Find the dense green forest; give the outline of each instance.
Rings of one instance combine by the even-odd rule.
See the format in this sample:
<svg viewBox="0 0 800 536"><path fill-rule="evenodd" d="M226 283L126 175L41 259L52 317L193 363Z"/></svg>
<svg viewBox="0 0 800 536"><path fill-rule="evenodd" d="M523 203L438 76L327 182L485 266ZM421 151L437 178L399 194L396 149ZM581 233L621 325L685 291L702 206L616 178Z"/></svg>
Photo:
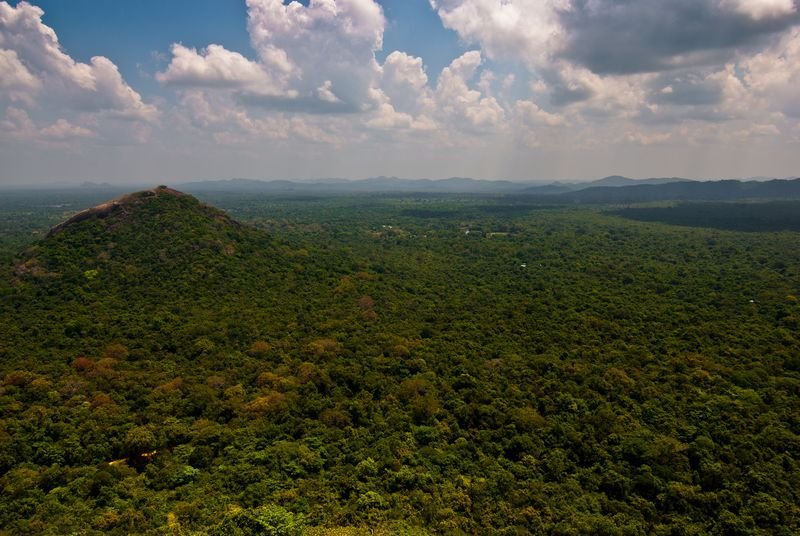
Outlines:
<svg viewBox="0 0 800 536"><path fill-rule="evenodd" d="M705 227L744 231L800 231L800 201L773 201L757 203L684 203L665 207L653 206L631 207L611 212L627 218L642 221L655 221L678 225Z"/></svg>
<svg viewBox="0 0 800 536"><path fill-rule="evenodd" d="M324 197L261 196L205 192L202 200L161 189L129 196L106 212L90 214L48 234L49 227L106 198L74 193L67 206L38 194L3 199L0 205L0 531L7 534L564 534L798 534L800 520L800 233L745 232L626 219L605 207L563 206L486 196L428 195ZM736 222L738 204L721 207Z"/></svg>

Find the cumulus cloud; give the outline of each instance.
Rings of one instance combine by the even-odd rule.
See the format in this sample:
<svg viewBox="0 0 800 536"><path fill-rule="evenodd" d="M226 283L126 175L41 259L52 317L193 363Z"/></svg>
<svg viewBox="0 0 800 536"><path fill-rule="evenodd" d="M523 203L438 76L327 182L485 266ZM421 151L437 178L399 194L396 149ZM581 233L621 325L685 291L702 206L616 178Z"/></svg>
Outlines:
<svg viewBox="0 0 800 536"><path fill-rule="evenodd" d="M53 123L42 127L37 126L24 109L9 107L6 111L5 118L0 122L4 135L7 137L24 141L39 141L58 142L73 141L77 139L85 139L97 137L95 132L85 127L74 124L61 117Z"/></svg>
<svg viewBox="0 0 800 536"><path fill-rule="evenodd" d="M642 154L712 144L729 151L747 144L791 145L799 140L797 87L800 83L800 15L797 0L428 0L444 26L458 33L463 51L439 72L432 72L421 57L400 50L381 52L387 21L377 0L246 0L250 48L232 51L212 40L197 49L174 42L154 77L166 90L157 107L126 83L115 63L101 56L78 62L63 49L54 30L42 23L42 10L25 2L0 2L0 138L65 146L72 141L91 140L85 147L145 140L151 128L160 141L180 145L180 152L208 160L193 147L235 146L235 155L247 154L254 162L268 154L304 154L305 143L332 145L315 152L318 165L329 165L321 155L335 155L339 162L363 160L366 148L390 147L397 161L414 169L424 168L422 153L456 166L441 173L490 168L492 161L526 162L530 170L530 155L560 154L564 167L578 161L573 155L587 149L598 157L635 146L649 146Z"/></svg>
<svg viewBox="0 0 800 536"><path fill-rule="evenodd" d="M382 9L374 0L312 0L307 5L279 0L248 0L248 26L255 61L215 44L197 51L175 43L169 65L155 77L166 86L177 88L183 95L181 105L192 119L190 123L195 126L203 124L225 134L226 141L237 140L246 133L268 136L267 121L276 121L281 128L287 127L279 118L300 115L306 134L315 129L314 140L363 140L363 127L403 136L439 131L444 138L449 130L476 133L498 130L503 124L506 111L491 93L492 74L481 67L483 60L479 51L468 52L455 60L432 83L421 58L393 50L380 64L374 55L381 47L386 23ZM209 103L225 113L214 113L203 103Z"/></svg>
<svg viewBox="0 0 800 536"><path fill-rule="evenodd" d="M428 72L424 58L393 50L379 63L375 54L382 48L386 19L377 0L247 0L247 24L252 50L233 51L214 43L196 49L174 42L167 64L154 78L166 88L175 89L170 124L223 144L257 144L261 139L288 144L296 140L337 145L387 139L448 144L522 139L529 145L541 146L564 135L576 144L599 145L611 143L647 145L714 139L740 140L748 132L761 139L791 130L800 110L795 94L800 78L800 14L795 0L428 0L446 28L454 30L469 48L438 73ZM128 85L113 62L101 55L79 63L62 49L55 31L42 23L42 10L22 1L15 7L0 0L0 106L7 109L3 122L9 137L51 142L104 138L109 118L143 137L159 117L159 110Z"/></svg>
<svg viewBox="0 0 800 536"><path fill-rule="evenodd" d="M752 93L770 103L773 108L789 116L796 118L800 117L800 101L797 97L797 89L800 85L800 30L794 29L772 45L756 54L745 58L740 62L739 67L743 72L743 80Z"/></svg>
<svg viewBox="0 0 800 536"><path fill-rule="evenodd" d="M180 87L209 87L249 89L266 93L280 94L277 83L271 79L259 64L248 59L239 53L229 51L220 45L212 44L200 52L176 43L171 46L172 59L166 70L156 74L156 79L165 85Z"/></svg>
<svg viewBox="0 0 800 536"><path fill-rule="evenodd" d="M324 102L331 103L338 103L342 100L338 98L333 91L332 86L332 82L329 80L325 80L321 86L316 89L316 94L319 99Z"/></svg>
<svg viewBox="0 0 800 536"><path fill-rule="evenodd" d="M374 99L382 105L389 101L394 108L413 115L425 114L429 115L435 111L434 97L422 58L412 56L400 51L395 51L387 56L383 65L379 86L381 93L373 93Z"/></svg>
<svg viewBox="0 0 800 536"><path fill-rule="evenodd" d="M311 119L302 117L292 117L282 113L255 116L238 106L224 95L210 93L197 89L183 91L181 98L181 114L178 119L186 118L191 126L204 133L209 133L218 142L228 145L250 144L254 140L286 141L293 137L310 142L329 143L337 143L338 138L335 131L331 128L322 127Z"/></svg>
<svg viewBox="0 0 800 536"><path fill-rule="evenodd" d="M140 95L124 81L116 65L107 58L100 56L91 57L91 65L95 88L93 93L78 92L72 97L78 110L93 112L103 112L112 117L123 119L153 122L158 118L158 111L155 106L144 103Z"/></svg>
<svg viewBox="0 0 800 536"><path fill-rule="evenodd" d="M5 136L19 138L34 138L38 130L29 116L24 110L18 108L10 107L6 111L5 117L1 123L2 131Z"/></svg>
<svg viewBox="0 0 800 536"><path fill-rule="evenodd" d="M519 59L532 68L546 64L565 38L565 29L560 22L559 13L569 8L569 0L430 0L431 7L436 10L445 26L457 32L464 41L479 44L486 55L492 59L511 58Z"/></svg>
<svg viewBox="0 0 800 536"><path fill-rule="evenodd" d="M15 102L32 109L49 110L53 113L93 114L99 117L149 122L157 120L158 112L154 106L144 102L140 95L124 81L116 65L104 56L93 56L88 64L76 61L62 49L55 31L42 22L43 10L24 1L12 7L8 2L0 2L0 102ZM37 131L37 138L64 139L69 137L82 138L89 137L90 130L84 126L75 125L60 117L54 124ZM17 132L27 132L29 124L21 115L24 111L13 109L9 121L18 126Z"/></svg>
<svg viewBox="0 0 800 536"><path fill-rule="evenodd" d="M460 123L464 128L481 131L490 130L501 125L505 118L505 111L494 97L486 96L469 84L483 60L480 51L469 51L453 61L449 66L444 68L439 78L436 90L436 102L442 114Z"/></svg>
<svg viewBox="0 0 800 536"><path fill-rule="evenodd" d="M47 74L64 82L88 90L95 90L95 83L91 66L75 61L62 50L55 31L40 20L44 13L41 8L22 2L15 7L3 1L0 5L0 47L7 50L14 50L19 58L38 74Z"/></svg>
<svg viewBox="0 0 800 536"><path fill-rule="evenodd" d="M89 129L78 125L75 125L62 118L51 125L43 128L38 132L42 138L52 140L71 140L77 138L94 138L96 134Z"/></svg>
<svg viewBox="0 0 800 536"><path fill-rule="evenodd" d="M613 0L572 0L570 7L560 13L560 23L565 31L566 38L558 53L562 57L585 66L595 72L620 74L661 71L691 66L717 64L731 58L737 51L759 45L771 36L781 33L800 21L792 0L674 0L667 2L659 0L639 0L635 2L617 2Z"/></svg>
<svg viewBox="0 0 800 536"><path fill-rule="evenodd" d="M542 109L534 102L527 100L519 100L515 105L517 114L523 121L526 125L535 127L542 126L552 127L565 125L566 121L563 115L548 112Z"/></svg>
<svg viewBox="0 0 800 536"><path fill-rule="evenodd" d="M4 91L18 95L16 92L33 92L39 89L41 81L29 71L25 65L20 60L15 50L10 50L0 49L0 91Z"/></svg>
<svg viewBox="0 0 800 536"><path fill-rule="evenodd" d="M721 4L726 7L731 8L737 12L750 17L755 20L774 18L790 15L797 10L794 0L722 0Z"/></svg>
<svg viewBox="0 0 800 536"><path fill-rule="evenodd" d="M372 0L313 0L306 6L296 2L285 3L281 0L248 0L248 30L258 61L251 61L238 52L229 51L218 45L211 45L201 52L175 44L172 48L172 59L166 70L156 75L158 80L166 84L196 87L237 89L241 102L279 110L317 112L354 112L368 109L378 104L370 100L370 90L380 75L380 67L375 59L375 52L381 48L385 21L381 7Z"/></svg>
<svg viewBox="0 0 800 536"><path fill-rule="evenodd" d="M368 127L381 130L400 130L422 132L435 130L438 126L434 120L426 114L432 112L434 107L433 102L428 100L430 91L426 86L418 87L418 92L411 97L410 101L417 101L417 104L410 106L415 110L410 112L398 110L389 97L382 89L372 89L372 99L380 104L368 115L364 123Z"/></svg>
<svg viewBox="0 0 800 536"><path fill-rule="evenodd" d="M429 0L445 26L457 32L463 42L479 46L482 54L492 60L515 62L529 71L531 97L504 107L505 117L515 116L517 129L551 129L562 121L588 138L603 139L591 133L614 127L618 132L612 139L649 145L677 138L664 130L667 124L697 126L703 122L754 121L778 126L783 117L800 115L800 106L793 95L800 79L800 49L798 1L794 0L542 0ZM482 89L488 94L493 83L485 74ZM641 130L647 122L663 130Z"/></svg>
<svg viewBox="0 0 800 536"><path fill-rule="evenodd" d="M483 68L484 59L479 51L468 51L455 59L441 71L434 86L429 80L422 58L395 51L388 55L382 67L382 74L378 88L371 89L371 99L379 105L369 115L364 124L372 128L390 129L420 133L436 133L439 141L449 146L466 141L466 137L501 132L506 126L507 112L491 92L495 76L490 70Z"/></svg>
<svg viewBox="0 0 800 536"><path fill-rule="evenodd" d="M753 45L800 22L795 0L642 0L621 2L617 0L429 0L445 26L456 31L465 42L479 44L486 55L494 59L514 59L533 69L547 69L555 59L566 59L599 74L622 74L650 72L701 64L718 63L721 58L730 57L736 49Z"/></svg>
<svg viewBox="0 0 800 536"><path fill-rule="evenodd" d="M394 51L387 56L383 66L383 78L389 82L392 86L402 88L406 87L414 91L421 91L428 83L428 77L425 71L422 58L412 56L400 51Z"/></svg>

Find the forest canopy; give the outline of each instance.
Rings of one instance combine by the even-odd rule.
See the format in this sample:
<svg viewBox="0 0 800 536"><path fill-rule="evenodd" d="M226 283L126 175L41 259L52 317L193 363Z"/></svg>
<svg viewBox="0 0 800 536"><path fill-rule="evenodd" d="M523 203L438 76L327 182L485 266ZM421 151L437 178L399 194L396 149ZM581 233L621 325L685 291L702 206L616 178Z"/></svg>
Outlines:
<svg viewBox="0 0 800 536"><path fill-rule="evenodd" d="M679 222L642 207L638 213L476 196L363 196L324 198L204 194L225 213L189 196L157 191L47 233L47 229L101 200L78 197L70 207L45 206L39 197L0 201L2 274L0 293L0 525L6 534L365 534L369 533L632 534L795 534L800 528L800 300L800 234L784 231L714 229L711 220L746 221L757 209L719 203ZM694 206L678 206L667 214L684 214Z"/></svg>

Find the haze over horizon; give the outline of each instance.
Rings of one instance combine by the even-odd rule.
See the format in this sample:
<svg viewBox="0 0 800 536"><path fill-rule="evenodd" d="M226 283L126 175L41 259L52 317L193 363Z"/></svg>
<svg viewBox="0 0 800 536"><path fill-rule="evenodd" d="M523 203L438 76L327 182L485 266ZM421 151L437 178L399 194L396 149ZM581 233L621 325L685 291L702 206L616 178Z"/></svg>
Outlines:
<svg viewBox="0 0 800 536"><path fill-rule="evenodd" d="M0 184L149 183L244 177L263 180L391 176L418 178L466 177L537 182L586 180L607 176L713 178L796 176L800 162L797 88L800 81L800 13L796 0L685 0L628 2L571 0L313 0L300 3L277 0L105 3L88 0L0 1Z"/></svg>

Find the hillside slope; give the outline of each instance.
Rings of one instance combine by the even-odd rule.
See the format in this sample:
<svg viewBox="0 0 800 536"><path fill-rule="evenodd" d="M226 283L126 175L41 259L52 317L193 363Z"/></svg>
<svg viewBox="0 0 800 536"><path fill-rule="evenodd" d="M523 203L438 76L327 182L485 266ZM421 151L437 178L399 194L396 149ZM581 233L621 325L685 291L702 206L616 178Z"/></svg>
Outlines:
<svg viewBox="0 0 800 536"><path fill-rule="evenodd" d="M283 292L302 295L325 281L309 283L295 265L295 253L277 243L267 234L234 221L224 213L178 191L162 187L128 195L80 212L51 229L47 237L26 250L16 262L8 297L20 322L0 324L10 331L4 335L36 355L54 355L67 349L84 352L99 351L110 341L138 337L140 344L184 354L204 325L211 323L230 324L240 315L253 315L252 324L263 317L265 326L285 329L285 321L294 314L281 298Z"/></svg>

